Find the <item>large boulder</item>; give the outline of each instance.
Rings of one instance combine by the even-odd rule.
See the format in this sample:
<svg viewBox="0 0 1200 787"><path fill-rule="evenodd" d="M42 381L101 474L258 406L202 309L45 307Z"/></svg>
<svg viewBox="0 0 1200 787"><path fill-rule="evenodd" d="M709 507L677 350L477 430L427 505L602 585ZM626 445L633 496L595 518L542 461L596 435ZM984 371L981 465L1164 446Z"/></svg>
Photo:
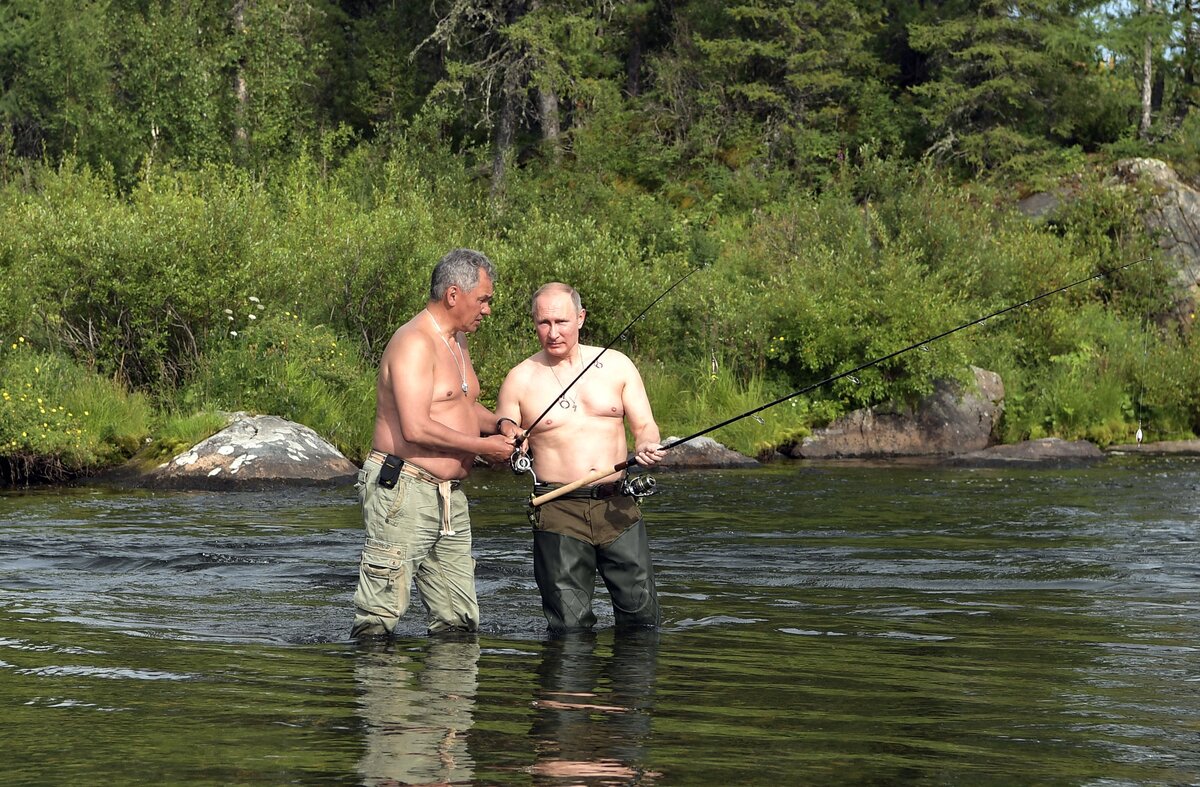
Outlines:
<svg viewBox="0 0 1200 787"><path fill-rule="evenodd" d="M671 468L715 468L750 467L758 465L759 461L732 450L708 437L699 437L668 451L658 467ZM679 437L668 437L662 444L667 445L679 439Z"/></svg>
<svg viewBox="0 0 1200 787"><path fill-rule="evenodd" d="M1027 466L1031 467L1088 464L1104 458L1104 453L1094 444L1086 440L1068 441L1058 438L1043 438L1012 444L992 446L986 449L950 458L947 463L957 466L978 467L998 467Z"/></svg>
<svg viewBox="0 0 1200 787"><path fill-rule="evenodd" d="M1193 320L1197 303L1200 299L1200 192L1181 180L1173 168L1161 160L1144 158L1118 160L1105 184L1108 188L1122 190L1139 184L1150 188L1152 199L1144 218L1146 225L1155 235L1165 259L1175 270L1175 317L1189 321ZM1034 220L1052 220L1061 207L1076 198L1078 185L1065 180L1062 186L1051 191L1032 194L1016 203L1017 210Z"/></svg>
<svg viewBox="0 0 1200 787"><path fill-rule="evenodd" d="M804 438L802 442L786 449L784 453L795 458L816 459L896 457L953 455L983 449L994 442L993 432L1003 409L1004 385L998 374L972 366L974 385L965 390L955 382L940 382L934 392L913 409L878 406L853 412Z"/></svg>
<svg viewBox="0 0 1200 787"><path fill-rule="evenodd" d="M308 427L274 416L238 415L228 427L152 470L145 478L145 484L152 487L214 489L299 485L350 483L358 468L336 449Z"/></svg>
<svg viewBox="0 0 1200 787"><path fill-rule="evenodd" d="M1164 250L1166 258L1175 266L1176 284L1180 292L1180 300L1189 300L1194 304L1200 291L1200 193L1180 180L1174 169L1164 162L1156 159L1133 158L1119 161L1114 166L1115 183L1126 184L1141 182L1151 185L1153 195L1151 208L1146 215L1147 226L1156 233L1159 246Z"/></svg>

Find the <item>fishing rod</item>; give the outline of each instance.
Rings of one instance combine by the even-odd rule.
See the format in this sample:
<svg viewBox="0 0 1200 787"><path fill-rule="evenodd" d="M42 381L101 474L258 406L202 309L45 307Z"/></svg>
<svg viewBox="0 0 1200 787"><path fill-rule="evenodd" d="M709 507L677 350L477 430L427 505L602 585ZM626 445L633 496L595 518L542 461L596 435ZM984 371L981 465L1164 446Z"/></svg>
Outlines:
<svg viewBox="0 0 1200 787"><path fill-rule="evenodd" d="M697 438L821 387L859 372L965 329L1050 296L1135 265L1147 260L1147 256L1078 280L991 313L857 366L849 370L836 374L792 392L772 401L711 426L686 437L675 440L660 448L665 452ZM530 504L536 507L607 476L637 464L635 456L631 454L626 460L608 469L603 469L530 500Z"/></svg>
<svg viewBox="0 0 1200 787"><path fill-rule="evenodd" d="M609 349L621 338L654 306L664 298L674 289L701 268L694 268L678 279L648 305L619 332L611 340L579 373L551 402L541 414L523 432L516 440L516 447L512 459L513 472L520 473L526 472L529 468L528 457L520 452L520 446L533 430L563 398L566 394L599 359Z"/></svg>

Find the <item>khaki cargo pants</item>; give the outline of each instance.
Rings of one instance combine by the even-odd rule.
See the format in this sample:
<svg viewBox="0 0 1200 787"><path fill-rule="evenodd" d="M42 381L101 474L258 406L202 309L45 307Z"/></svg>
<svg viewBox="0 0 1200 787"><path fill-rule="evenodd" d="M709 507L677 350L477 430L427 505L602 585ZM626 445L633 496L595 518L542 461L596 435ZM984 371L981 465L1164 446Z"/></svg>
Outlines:
<svg viewBox="0 0 1200 787"><path fill-rule="evenodd" d="M474 578L475 562L471 555L472 535L466 498L461 489L455 488L445 501L441 499L436 485L401 473L393 489L382 488L377 482L382 463L370 457L359 472L356 485L361 503L366 534L357 589L354 595L355 614L351 637L390 634L410 604L412 581L416 582L422 602L429 615L428 629L430 633L453 630L477 631L479 615ZM450 506L449 520L453 535L441 534L444 504Z"/></svg>

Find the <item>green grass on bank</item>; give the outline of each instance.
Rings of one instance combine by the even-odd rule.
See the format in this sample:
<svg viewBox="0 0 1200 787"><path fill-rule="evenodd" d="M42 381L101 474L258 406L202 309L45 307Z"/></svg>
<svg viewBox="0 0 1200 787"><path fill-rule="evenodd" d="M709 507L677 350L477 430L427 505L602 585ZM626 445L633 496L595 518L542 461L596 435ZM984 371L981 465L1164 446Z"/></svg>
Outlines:
<svg viewBox="0 0 1200 787"><path fill-rule="evenodd" d="M23 335L11 338L0 353L0 481L63 480L121 462L137 450L150 433L153 411L146 395L129 393L122 384L105 378L62 355L33 348Z"/></svg>

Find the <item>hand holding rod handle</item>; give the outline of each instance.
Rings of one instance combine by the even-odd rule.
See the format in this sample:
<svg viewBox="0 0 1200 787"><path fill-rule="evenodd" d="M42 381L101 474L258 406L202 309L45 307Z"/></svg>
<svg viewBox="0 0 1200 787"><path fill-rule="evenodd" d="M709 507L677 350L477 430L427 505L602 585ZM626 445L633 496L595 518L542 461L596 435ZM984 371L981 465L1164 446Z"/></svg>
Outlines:
<svg viewBox="0 0 1200 787"><path fill-rule="evenodd" d="M532 497L530 501L531 506L537 507L543 504L614 473L619 472L633 465L637 464L635 456L631 455L624 461L609 469L598 470L584 477L537 497Z"/></svg>

